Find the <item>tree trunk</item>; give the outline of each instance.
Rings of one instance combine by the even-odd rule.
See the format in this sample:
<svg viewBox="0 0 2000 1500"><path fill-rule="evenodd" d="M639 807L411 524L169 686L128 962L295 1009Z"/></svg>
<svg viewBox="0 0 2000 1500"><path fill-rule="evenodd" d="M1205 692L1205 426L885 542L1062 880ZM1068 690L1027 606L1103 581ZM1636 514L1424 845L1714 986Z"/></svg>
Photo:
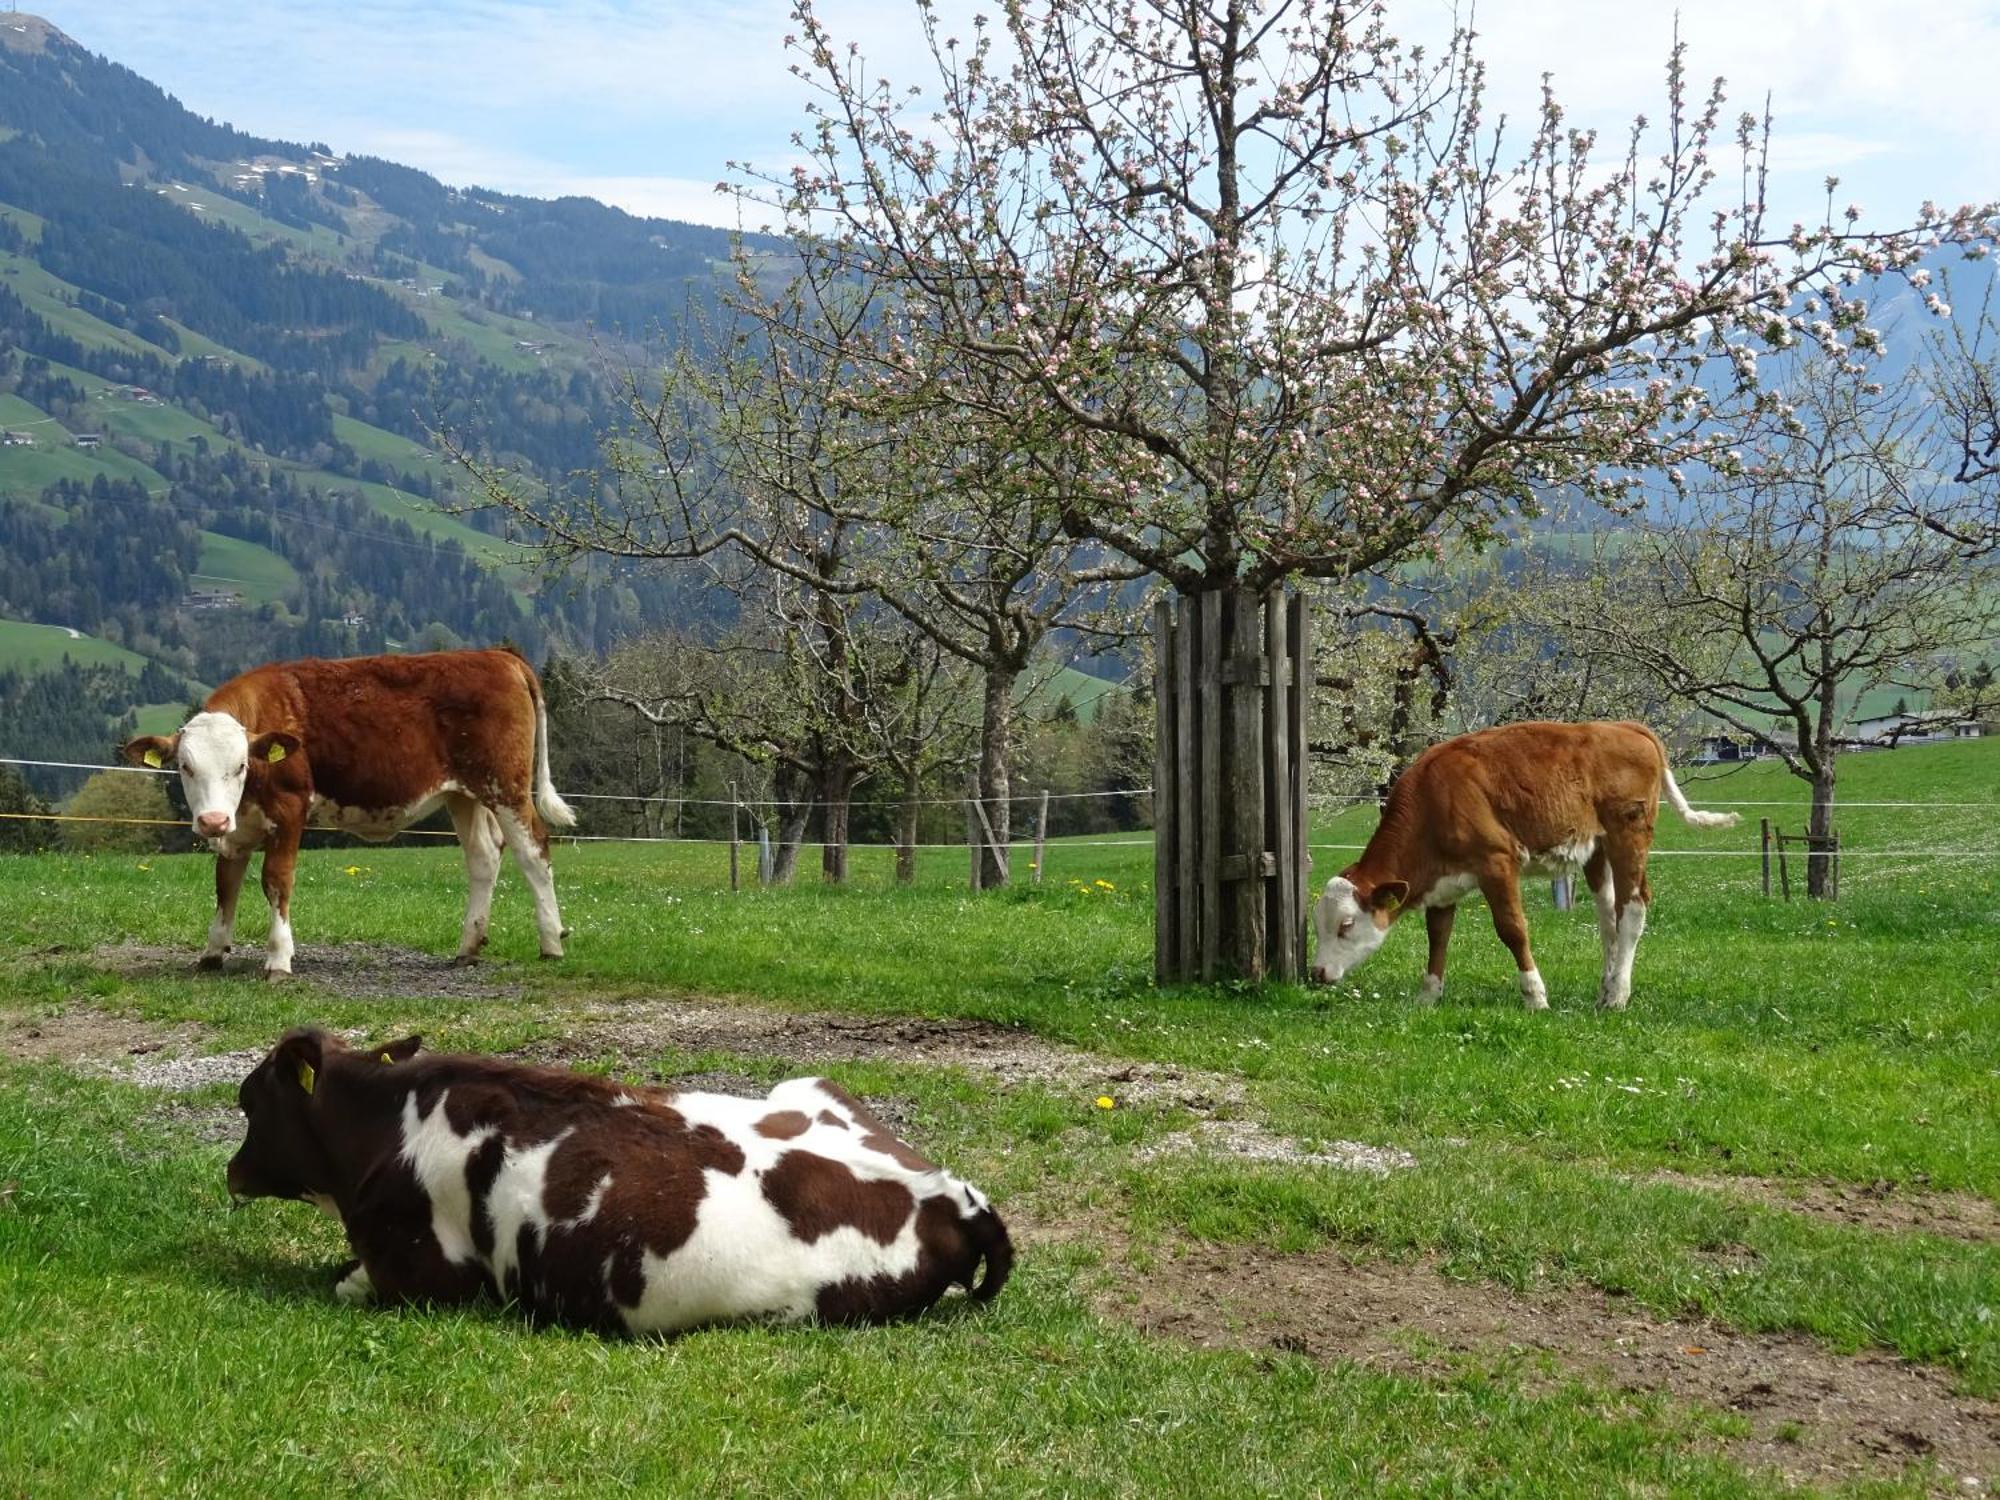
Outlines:
<svg viewBox="0 0 2000 1500"><path fill-rule="evenodd" d="M824 842L822 848L822 876L824 883L844 884L848 869L848 833L851 796L856 779L856 768L846 757L836 757L822 769L819 797L823 808Z"/></svg>
<svg viewBox="0 0 2000 1500"><path fill-rule="evenodd" d="M902 801L899 818L896 864L896 882L906 887L914 882L916 850L921 804L922 777L913 755L909 768L904 772Z"/></svg>
<svg viewBox="0 0 2000 1500"><path fill-rule="evenodd" d="M795 875L798 857L813 806L812 798L806 792L806 777L794 767L780 765L774 774L774 795L778 808L778 840L773 858L770 883L774 886L788 886Z"/></svg>
<svg viewBox="0 0 2000 1500"><path fill-rule="evenodd" d="M979 883L981 889L995 889L1007 883L1007 869L999 852L1007 848L1011 834L1010 809L1010 740L1013 694L1018 675L1018 669L989 667L986 671L983 696L980 757L978 773L978 797L991 829L991 844L982 844Z"/></svg>
<svg viewBox="0 0 2000 1500"><path fill-rule="evenodd" d="M1807 895L1812 898L1829 899L1832 894L1832 819L1835 796L1835 782L1833 765L1829 756L1822 763L1811 784L1811 803L1807 832L1810 839L1807 870Z"/></svg>

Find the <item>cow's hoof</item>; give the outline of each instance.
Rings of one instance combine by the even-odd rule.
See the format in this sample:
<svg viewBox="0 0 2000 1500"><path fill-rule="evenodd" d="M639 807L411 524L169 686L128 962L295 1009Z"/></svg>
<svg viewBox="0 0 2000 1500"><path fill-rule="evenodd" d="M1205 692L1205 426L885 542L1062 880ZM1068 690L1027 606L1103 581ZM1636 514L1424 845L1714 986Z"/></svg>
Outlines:
<svg viewBox="0 0 2000 1500"><path fill-rule="evenodd" d="M566 955L559 949L553 952L543 951L539 956L545 961L557 961L562 959Z"/></svg>
<svg viewBox="0 0 2000 1500"><path fill-rule="evenodd" d="M267 968L262 971L262 976L265 981L274 983L281 982L288 982L294 977L289 969Z"/></svg>
<svg viewBox="0 0 2000 1500"><path fill-rule="evenodd" d="M1443 981L1427 976L1416 998L1416 1004L1426 1007L1435 1006L1441 998L1444 990Z"/></svg>
<svg viewBox="0 0 2000 1500"><path fill-rule="evenodd" d="M449 966L453 968L468 968L477 965L480 959L476 950L469 952L461 952L452 958Z"/></svg>
<svg viewBox="0 0 2000 1500"><path fill-rule="evenodd" d="M1597 1007L1600 1011L1613 1012L1621 1012L1627 1009L1629 998L1614 998L1606 996L1599 999Z"/></svg>
<svg viewBox="0 0 2000 1500"><path fill-rule="evenodd" d="M199 957L195 966L197 970L213 972L222 970L224 966L224 954L204 954Z"/></svg>

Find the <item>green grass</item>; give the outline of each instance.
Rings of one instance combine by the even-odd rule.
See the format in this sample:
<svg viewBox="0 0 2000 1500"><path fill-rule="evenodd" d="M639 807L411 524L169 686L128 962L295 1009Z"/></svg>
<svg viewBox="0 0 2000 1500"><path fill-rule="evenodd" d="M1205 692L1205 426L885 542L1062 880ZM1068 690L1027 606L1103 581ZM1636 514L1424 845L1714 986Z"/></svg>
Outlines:
<svg viewBox="0 0 2000 1500"><path fill-rule="evenodd" d="M260 545L203 530L197 570L201 576L194 581L204 587L232 587L249 602L283 601L298 588L299 578L289 562Z"/></svg>
<svg viewBox="0 0 2000 1500"><path fill-rule="evenodd" d="M134 354L163 355L163 351L127 331L103 321L73 305L78 288L44 270L36 261L16 252L0 251L0 284L20 297L30 311L44 318L54 330L92 346L115 349Z"/></svg>
<svg viewBox="0 0 2000 1500"><path fill-rule="evenodd" d="M121 667L135 674L143 668L145 658L125 648L87 635L75 639L64 627L0 619L0 670L15 670L33 673L57 668L65 658L84 666L100 665Z"/></svg>
<svg viewBox="0 0 2000 1500"><path fill-rule="evenodd" d="M42 410L16 395L0 395L0 428L30 432L36 440L32 447L0 447L0 495L16 498L35 498L51 485L66 480L89 482L101 474L113 479L127 479L151 486L163 485L165 480L148 466L107 445L87 450L76 446L72 434Z"/></svg>
<svg viewBox="0 0 2000 1500"><path fill-rule="evenodd" d="M1983 808L1848 809L1840 819L1850 858L1839 906L1764 900L1753 860L1672 853L1755 849L1755 826L1696 834L1666 815L1630 1013L1595 1014L1595 922L1530 890L1530 924L1554 1009L1522 1013L1509 961L1475 902L1462 914L1444 1003L1411 1005L1423 964L1422 924L1403 924L1342 989L1152 986L1150 850L1056 841L1042 887L970 897L957 850L925 850L916 888L896 890L882 851L856 851L851 885L731 893L719 845L577 845L557 851L570 958L542 966L518 877L502 880L492 951L514 997L343 997L311 987L110 972L91 951L123 940L195 949L207 916L206 858L0 858L0 1011L33 1016L91 1003L163 1023L204 1021L217 1047L260 1046L301 1018L479 1048L562 1034L580 1005L604 1011L635 995L725 995L776 1007L995 1019L1100 1053L1229 1075L1255 1117L1285 1135L1402 1146L1422 1165L1387 1177L1129 1153L1178 1118L901 1063L840 1070L855 1086L900 1095L942 1156L1022 1213L1084 1201L1113 1242L1243 1244L1435 1261L1452 1276L1522 1288L1605 1287L1656 1313L1808 1335L1832 1355L1877 1345L1946 1369L1973 1391L2000 1392L2000 1247L1842 1225L1651 1179L1658 1169L2000 1193L2000 861L1867 856L1867 849L2000 848L2000 741L1849 757L1841 787L1851 801L1981 802ZM250 1487L408 1492L612 1483L719 1492L1300 1493L1375 1488L1551 1494L1745 1492L1765 1485L1714 1457L1709 1438L1735 1419L1479 1365L1407 1377L1279 1355L1215 1354L1140 1336L1090 1310L1091 1252L1038 1247L991 1311L869 1332L733 1330L632 1347L526 1329L498 1313L354 1314L331 1305L323 1277L341 1251L330 1225L284 1205L224 1217L217 1182L227 1147L200 1144L159 1114L157 1096L55 1067L0 1064L0 1177L20 1184L0 1219L0 1404L0 1468L27 1490ZM301 943L372 942L449 952L463 899L454 848L308 850L293 914ZM1694 802L1779 801L1778 820L1796 827L1803 791L1768 764L1686 786ZM1374 814L1358 808L1316 825L1315 844L1359 843ZM772 1077L778 1063L667 1054L660 1067L734 1066ZM255 944L265 918L250 894L240 936ZM1352 856L1321 848L1320 879Z"/></svg>

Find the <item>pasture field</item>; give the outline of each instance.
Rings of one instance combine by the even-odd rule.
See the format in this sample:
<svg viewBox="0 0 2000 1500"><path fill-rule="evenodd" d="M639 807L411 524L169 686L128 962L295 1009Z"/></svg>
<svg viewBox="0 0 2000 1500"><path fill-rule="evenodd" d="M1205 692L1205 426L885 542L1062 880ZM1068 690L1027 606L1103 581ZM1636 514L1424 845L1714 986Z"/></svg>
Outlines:
<svg viewBox="0 0 2000 1500"><path fill-rule="evenodd" d="M268 549L253 542L203 530L198 560L199 584L208 588L227 583L252 603L284 600L298 588L298 575L289 562Z"/></svg>
<svg viewBox="0 0 2000 1500"><path fill-rule="evenodd" d="M1460 920L1444 1003L1418 1008L1422 924L1403 924L1347 987L1153 987L1149 849L1081 840L1051 844L1044 884L973 897L959 849L926 850L915 888L894 888L885 853L856 850L851 884L730 893L720 846L583 844L557 851L570 957L537 963L525 887L503 877L487 964L449 971L464 892L452 846L308 850L294 896L300 975L288 985L189 972L210 901L206 857L0 857L0 1410L0 1471L9 1490L421 1494L633 1487L710 1494L1766 1494L1795 1484L1873 1494L1986 1493L2000 1476L2000 841L2000 743L1959 743L1849 759L1848 799L1981 805L1849 809L1841 903L1765 901L1747 827L1696 834L1665 813L1630 1012L1597 1014L1595 918L1532 889L1528 915L1553 1009L1523 1014L1507 957L1475 904ZM877 1099L921 1145L993 1195L1022 1247L1014 1281L993 1305L873 1330L735 1328L629 1345L530 1327L500 1310L352 1312L330 1299L339 1230L300 1204L225 1211L221 1169L235 1143L234 1080L285 1025L305 1021L710 1087L751 1088L810 1069ZM1694 802L1803 800L1770 764L1685 786ZM1361 808L1318 825L1316 845L1358 844L1374 814ZM252 890L239 934L253 958L265 918ZM1322 847L1320 877L1352 856Z"/></svg>
<svg viewBox="0 0 2000 1500"><path fill-rule="evenodd" d="M143 669L145 658L119 645L88 635L73 636L70 630L61 626L0 619L0 670L14 670L29 674L59 668L65 657L84 667L102 665L119 667L135 675Z"/></svg>

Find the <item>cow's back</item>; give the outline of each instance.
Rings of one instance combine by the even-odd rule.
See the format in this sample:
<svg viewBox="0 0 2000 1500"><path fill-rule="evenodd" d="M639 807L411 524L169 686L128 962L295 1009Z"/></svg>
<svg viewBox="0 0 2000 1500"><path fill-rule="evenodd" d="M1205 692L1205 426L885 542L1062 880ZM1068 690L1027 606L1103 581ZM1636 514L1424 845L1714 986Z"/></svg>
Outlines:
<svg viewBox="0 0 2000 1500"><path fill-rule="evenodd" d="M258 667L215 689L205 706L235 715L252 734L285 728L304 740L315 794L333 803L360 808L395 808L455 782L479 797L529 786L534 742L534 709L528 667L519 656L503 649L335 659L307 659Z"/></svg>
<svg viewBox="0 0 2000 1500"><path fill-rule="evenodd" d="M1493 848L1523 848L1537 853L1598 835L1608 820L1652 822L1665 758L1659 740L1647 726L1632 721L1573 723L1529 721L1472 732L1426 749L1399 779L1384 810L1384 819L1422 828L1445 866L1455 868Z"/></svg>

